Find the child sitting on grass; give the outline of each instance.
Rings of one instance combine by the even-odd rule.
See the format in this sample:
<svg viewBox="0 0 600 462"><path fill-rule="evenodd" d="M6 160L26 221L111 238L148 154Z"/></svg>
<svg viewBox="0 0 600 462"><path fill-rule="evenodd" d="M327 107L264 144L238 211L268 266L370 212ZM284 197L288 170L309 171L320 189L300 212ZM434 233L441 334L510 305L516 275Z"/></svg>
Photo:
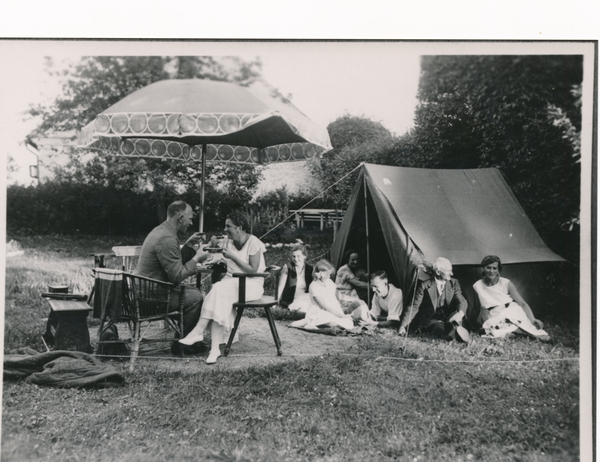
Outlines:
<svg viewBox="0 0 600 462"><path fill-rule="evenodd" d="M314 266L313 273L313 281L310 285L309 289L310 299L310 305L306 313L305 318L294 322L289 325L292 327L312 329L326 327L340 327L349 330L355 326L351 315L344 313L336 296L336 286L332 279L335 270L332 264L326 260L321 260Z"/></svg>

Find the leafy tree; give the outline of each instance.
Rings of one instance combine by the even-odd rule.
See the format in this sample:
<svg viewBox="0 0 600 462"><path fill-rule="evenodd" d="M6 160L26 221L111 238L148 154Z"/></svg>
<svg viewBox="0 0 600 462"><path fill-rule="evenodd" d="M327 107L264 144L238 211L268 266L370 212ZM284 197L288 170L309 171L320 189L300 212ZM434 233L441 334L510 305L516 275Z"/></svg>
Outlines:
<svg viewBox="0 0 600 462"><path fill-rule="evenodd" d="M286 187L284 186L275 190L265 192L255 198L247 208L251 212L251 216L258 222L262 224L264 229L261 234L278 225L289 216L289 195Z"/></svg>
<svg viewBox="0 0 600 462"><path fill-rule="evenodd" d="M378 138L389 138L392 136L389 130L384 127L381 123L373 121L364 117L353 116L346 114L332 122L327 126L332 145L334 149L328 153L330 157L334 157L336 152L350 146L354 146Z"/></svg>
<svg viewBox="0 0 600 462"><path fill-rule="evenodd" d="M359 174L358 169L346 178L343 177L353 170L363 162L377 164L410 167L422 167L424 163L421 150L417 149L412 134L408 133L400 137L396 137L380 123L364 117L344 115L330 124L328 129L333 149L323 155L319 162L310 164L311 173L319 179L325 188L334 185L320 202L322 207L346 209Z"/></svg>
<svg viewBox="0 0 600 462"><path fill-rule="evenodd" d="M42 121L32 136L49 134L53 132L67 132L81 129L98 114L131 93L156 81L171 78L199 78L235 82L241 85L248 85L259 79L260 61L247 62L235 57L221 58L193 56L178 57L143 56L139 57L86 57L65 72L53 71L53 64L49 59L48 64L49 73L64 79L61 95L49 105L33 107L30 111L31 116L41 117ZM91 152L87 153L80 149L66 148L71 160L66 166L56 167L57 180L96 184L113 188L137 191L151 191L156 207L158 218L162 220L166 215L167 202L173 195L195 190L199 196L200 166L174 160L144 159L132 159ZM249 165L231 164L224 165L208 163L207 168L207 188L207 196L214 200L218 190L227 194L209 206L213 212L239 207L249 200L261 177L261 168Z"/></svg>
<svg viewBox="0 0 600 462"><path fill-rule="evenodd" d="M558 252L566 256L577 251L577 229L579 209L582 56L425 56L421 62L421 77L418 96L420 103L415 114L415 127L411 134L412 148L422 167L443 168L466 168L497 167L502 171L531 220L546 242ZM570 251L566 245L567 241L571 243ZM569 230L573 233L564 235Z"/></svg>
<svg viewBox="0 0 600 462"><path fill-rule="evenodd" d="M8 154L7 159L7 163L6 167L7 169L7 176L9 180L14 174L18 173L20 169L12 155Z"/></svg>
<svg viewBox="0 0 600 462"><path fill-rule="evenodd" d="M81 183L52 181L43 183L35 187L29 186L12 185L7 188L7 199L6 222L7 232L21 234L47 234L60 233L75 234L79 233L114 236L132 236L144 235L159 223L152 213L153 205L149 193L138 193L95 185Z"/></svg>
<svg viewBox="0 0 600 462"><path fill-rule="evenodd" d="M391 133L382 124L363 117L344 115L329 124L327 128L329 133L333 149L325 153L319 162L309 164L312 174L318 179L325 188L334 185L326 196L326 200L330 207L345 208L349 201L355 183L358 177L358 170L338 183L337 182L363 162L378 163L386 163L393 148L395 139Z"/></svg>

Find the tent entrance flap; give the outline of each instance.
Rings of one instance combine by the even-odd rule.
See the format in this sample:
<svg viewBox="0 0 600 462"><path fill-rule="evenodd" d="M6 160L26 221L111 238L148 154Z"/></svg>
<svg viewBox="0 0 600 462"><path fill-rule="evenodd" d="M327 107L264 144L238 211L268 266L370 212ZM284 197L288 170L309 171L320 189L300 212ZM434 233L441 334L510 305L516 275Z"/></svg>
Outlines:
<svg viewBox="0 0 600 462"><path fill-rule="evenodd" d="M399 283L391 257L393 254L388 247L382 228L382 225L374 203L371 197L367 198L366 209L368 212L368 220L365 211L365 204L364 197L360 197L357 203L357 207L347 230L347 238L343 250L339 255L335 254L332 259L334 264L337 268L346 263L344 260L347 252L352 249L357 251L360 255L362 267L372 272L379 270L385 270L390 277L390 281L397 286ZM367 241L366 237L366 226L367 220L369 224L369 237Z"/></svg>
<svg viewBox="0 0 600 462"><path fill-rule="evenodd" d="M385 217L393 212L377 192L373 193L372 189L363 176L364 170L359 177L348 208L331 249L332 263L338 268L346 263L344 259L348 250L354 249L359 252L361 259L361 264L372 272L383 270L388 274L390 282L399 287L406 287L411 285L414 278L415 264L422 260L420 252L416 249L402 229L393 222L388 221ZM408 259L399 257L399 249L403 249L402 254L408 255ZM367 222L369 227L369 235L367 240ZM365 195L365 185L367 186Z"/></svg>

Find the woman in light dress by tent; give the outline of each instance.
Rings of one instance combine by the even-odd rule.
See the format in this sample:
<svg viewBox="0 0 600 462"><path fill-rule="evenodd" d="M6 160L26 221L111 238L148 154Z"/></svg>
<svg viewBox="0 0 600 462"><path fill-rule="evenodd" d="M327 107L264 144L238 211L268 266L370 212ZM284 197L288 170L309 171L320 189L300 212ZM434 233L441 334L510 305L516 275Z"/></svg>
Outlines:
<svg viewBox="0 0 600 462"><path fill-rule="evenodd" d="M508 334L513 333L525 334L543 341L548 341L550 338L547 332L543 330L543 323L535 318L531 309L510 280L500 277L502 266L500 258L494 255L487 255L482 261L483 277L473 285L475 291L480 301L484 322L482 327L485 331L485 335L491 337L504 337Z"/></svg>

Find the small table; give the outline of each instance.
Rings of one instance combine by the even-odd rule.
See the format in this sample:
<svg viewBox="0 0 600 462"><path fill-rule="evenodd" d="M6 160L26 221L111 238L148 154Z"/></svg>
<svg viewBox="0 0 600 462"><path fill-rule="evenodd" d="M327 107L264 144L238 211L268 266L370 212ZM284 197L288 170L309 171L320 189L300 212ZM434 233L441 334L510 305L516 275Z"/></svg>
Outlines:
<svg viewBox="0 0 600 462"><path fill-rule="evenodd" d="M89 313L92 309L86 302L78 300L64 300L47 298L51 311L56 316L57 324L54 336L55 349L60 350L72 350L92 353L92 349L86 320Z"/></svg>

